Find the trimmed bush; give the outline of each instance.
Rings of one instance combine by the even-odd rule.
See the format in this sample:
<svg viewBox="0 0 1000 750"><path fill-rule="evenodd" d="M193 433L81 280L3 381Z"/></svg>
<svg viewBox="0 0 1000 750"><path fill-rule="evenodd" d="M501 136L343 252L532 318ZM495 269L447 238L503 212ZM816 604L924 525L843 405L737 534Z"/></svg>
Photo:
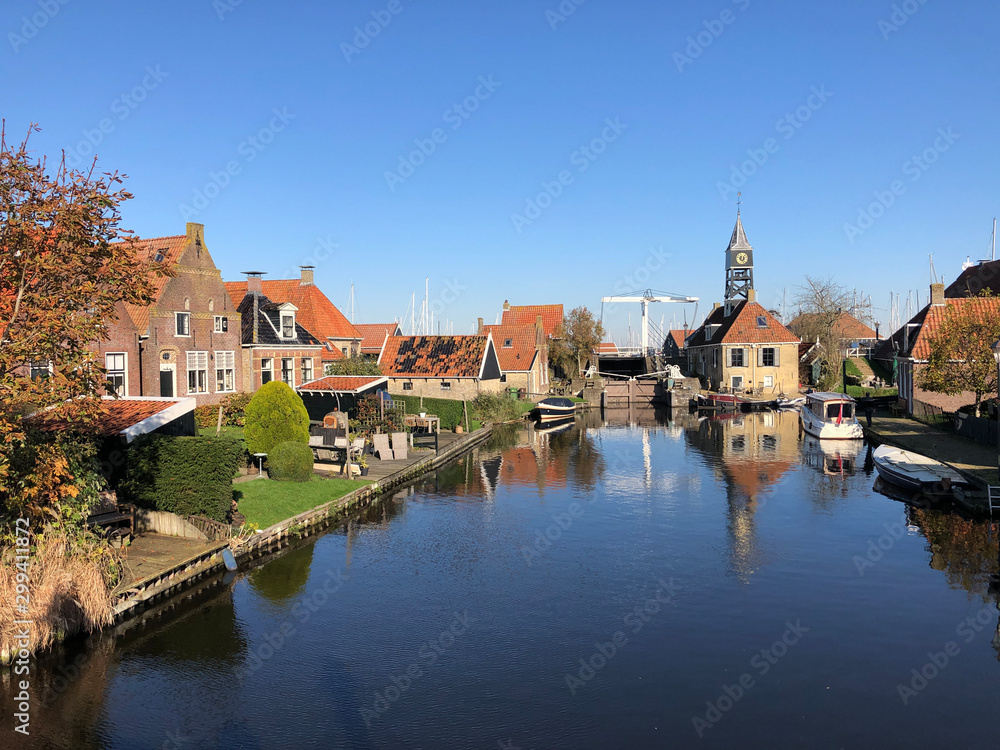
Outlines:
<svg viewBox="0 0 1000 750"><path fill-rule="evenodd" d="M442 430L451 430L457 425L464 424L463 405L462 400L423 398L423 408L419 408L421 401L419 396L392 395L393 401L402 401L406 403L406 411L408 415L416 414L422 411L439 416ZM470 419L474 418L471 404L469 404Z"/></svg>
<svg viewBox="0 0 1000 750"><path fill-rule="evenodd" d="M180 437L157 435L145 435L133 442L128 451L127 476L121 488L136 505L149 509L173 512L181 516L200 515L225 523L232 505L232 480L244 457L243 447L239 441L223 437Z"/></svg>
<svg viewBox="0 0 1000 750"><path fill-rule="evenodd" d="M488 422L496 424L511 421L522 417L522 411L518 403L510 398L506 393L481 393L469 405L470 414L482 422Z"/></svg>
<svg viewBox="0 0 1000 750"><path fill-rule="evenodd" d="M311 481L314 461L312 450L308 445L292 441L286 441L275 446L268 455L267 461L269 478L279 481L306 482Z"/></svg>
<svg viewBox="0 0 1000 750"><path fill-rule="evenodd" d="M252 454L257 453L270 453L273 448L283 442L290 441L308 445L309 431L309 416L300 396L286 384L280 381L271 381L263 386L256 392L245 410L245 439L248 451Z"/></svg>

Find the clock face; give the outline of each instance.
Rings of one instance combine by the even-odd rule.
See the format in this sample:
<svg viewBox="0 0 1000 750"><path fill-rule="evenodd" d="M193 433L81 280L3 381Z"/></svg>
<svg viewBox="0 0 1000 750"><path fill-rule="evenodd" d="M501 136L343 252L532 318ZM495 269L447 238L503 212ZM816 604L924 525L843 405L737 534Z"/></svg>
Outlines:
<svg viewBox="0 0 1000 750"><path fill-rule="evenodd" d="M736 262L740 265L745 265L748 261L748 257L747 253L743 252L739 252L736 256Z"/></svg>

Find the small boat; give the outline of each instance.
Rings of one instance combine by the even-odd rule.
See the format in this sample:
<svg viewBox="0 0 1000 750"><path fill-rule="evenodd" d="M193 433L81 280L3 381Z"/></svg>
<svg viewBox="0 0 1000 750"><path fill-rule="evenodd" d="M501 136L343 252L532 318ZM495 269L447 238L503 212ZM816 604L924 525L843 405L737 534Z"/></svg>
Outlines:
<svg viewBox="0 0 1000 750"><path fill-rule="evenodd" d="M864 432L857 420L854 399L846 394L826 392L814 392L806 396L806 403L800 407L800 416L803 429L809 434L822 439L860 439L864 437Z"/></svg>
<svg viewBox="0 0 1000 750"><path fill-rule="evenodd" d="M540 422L545 423L557 421L572 418L575 413L576 405L573 401L567 398L555 397L540 400L537 405L538 413Z"/></svg>
<svg viewBox="0 0 1000 750"><path fill-rule="evenodd" d="M798 409L806 403L806 396L802 396L797 398L791 399L784 397L779 397L776 401L776 408L781 409Z"/></svg>
<svg viewBox="0 0 1000 750"><path fill-rule="evenodd" d="M872 459L879 476L886 482L911 491L927 493L950 493L953 488L968 487L968 481L955 470L941 462L926 456L884 444L872 451Z"/></svg>

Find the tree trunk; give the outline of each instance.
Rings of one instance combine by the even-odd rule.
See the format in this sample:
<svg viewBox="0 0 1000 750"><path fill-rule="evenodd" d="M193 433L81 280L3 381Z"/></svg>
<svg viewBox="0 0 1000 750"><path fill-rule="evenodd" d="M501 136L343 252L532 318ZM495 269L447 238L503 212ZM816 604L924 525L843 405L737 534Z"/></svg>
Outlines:
<svg viewBox="0 0 1000 750"><path fill-rule="evenodd" d="M976 398L974 406L975 410L973 415L978 418L980 417L981 404L982 394L978 392L975 394Z"/></svg>

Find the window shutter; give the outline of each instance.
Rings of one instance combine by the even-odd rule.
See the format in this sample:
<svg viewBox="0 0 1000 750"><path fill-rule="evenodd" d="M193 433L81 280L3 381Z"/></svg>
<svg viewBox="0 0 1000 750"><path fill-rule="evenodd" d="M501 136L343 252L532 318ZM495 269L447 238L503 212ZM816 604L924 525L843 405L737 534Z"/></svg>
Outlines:
<svg viewBox="0 0 1000 750"><path fill-rule="evenodd" d="M757 366L763 366L763 348L757 348Z"/></svg>
<svg viewBox="0 0 1000 750"><path fill-rule="evenodd" d="M780 347L775 346L773 350L774 352L774 367L780 367Z"/></svg>

